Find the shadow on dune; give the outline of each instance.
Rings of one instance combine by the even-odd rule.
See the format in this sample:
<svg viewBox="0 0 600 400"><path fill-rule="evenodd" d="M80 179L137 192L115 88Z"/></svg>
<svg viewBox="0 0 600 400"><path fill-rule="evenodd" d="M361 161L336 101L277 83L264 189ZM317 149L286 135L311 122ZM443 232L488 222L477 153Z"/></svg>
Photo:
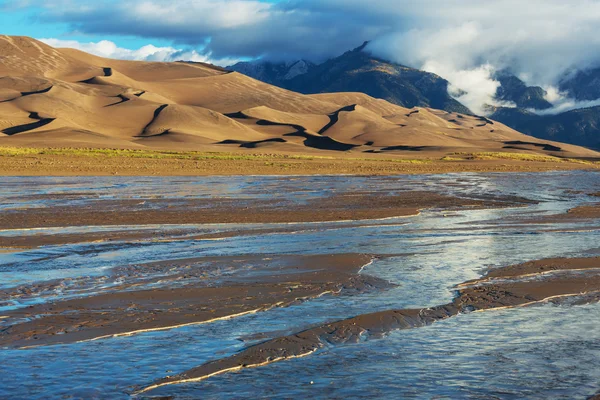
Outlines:
<svg viewBox="0 0 600 400"><path fill-rule="evenodd" d="M113 97L119 98L120 100L114 103L109 104L103 107L108 107L124 103L125 102L130 101L130 99L124 95L123 94L119 94L119 95Z"/></svg>
<svg viewBox="0 0 600 400"><path fill-rule="evenodd" d="M305 138L303 144L308 147L324 150L347 151L359 146L357 145L340 142L327 136L321 136L308 133L304 127L299 125L291 124L279 123L266 120L259 120L256 125L275 126L288 126L296 130L295 132L288 133L283 136L296 136Z"/></svg>
<svg viewBox="0 0 600 400"><path fill-rule="evenodd" d="M41 118L36 122L20 125L4 129L1 132L9 136L28 131L44 126L54 121L56 118ZM37 113L31 113L29 118L38 119ZM32 117L33 114L37 118Z"/></svg>
<svg viewBox="0 0 600 400"><path fill-rule="evenodd" d="M47 88L35 91L21 92L21 97L24 97L36 94L40 94L49 92L53 87L52 85ZM1 103L9 102L17 99L18 97L14 98L13 98L1 101L0 102Z"/></svg>
<svg viewBox="0 0 600 400"><path fill-rule="evenodd" d="M507 145L502 148L518 149L522 149L527 150L526 148L519 146L531 146L538 147L545 151L562 151L562 148L550 144L544 143L539 143L519 141L507 141L503 143Z"/></svg>
<svg viewBox="0 0 600 400"><path fill-rule="evenodd" d="M147 129L153 124L160 114L168 105L169 104L164 104L160 106L154 111L153 117L146 125L142 130L141 134L137 136L139 137L147 137L148 135L146 134ZM168 133L169 130L165 130L167 131L160 133L163 134Z"/></svg>
<svg viewBox="0 0 600 400"><path fill-rule="evenodd" d="M40 94L49 92L53 87L54 86L50 86L47 88L36 91L25 92L21 92L21 96L27 96L36 94Z"/></svg>
<svg viewBox="0 0 600 400"><path fill-rule="evenodd" d="M108 67L104 67L102 68L103 72L103 75L96 75L84 80L78 82L80 83L91 84L95 84L96 80L99 76L108 77L112 76L113 74L112 68Z"/></svg>
<svg viewBox="0 0 600 400"><path fill-rule="evenodd" d="M303 144L308 147L325 150L346 151L359 146L358 145L341 142L327 136L320 136L320 134L337 122L339 112L344 111L351 111L356 107L353 105L341 109L331 114L330 115L330 123L320 130L319 134L309 133L306 128L300 125L294 124L276 122L263 119L256 120L256 124L262 126L281 126L293 128L294 132L284 134L284 136L293 136L305 138ZM225 114L226 117L237 119L252 119L241 111L239 112ZM273 142L285 142L285 139L276 140L268 139L269 140L254 142L244 142L241 147L255 147L255 143L263 143L268 141ZM219 144L231 143L235 143L234 140L220 142Z"/></svg>
<svg viewBox="0 0 600 400"><path fill-rule="evenodd" d="M350 105L342 108L328 115L330 122L318 131L319 135L324 133L338 122L339 118L339 114L342 112L348 112L355 111L356 109L356 105L354 104L355 105Z"/></svg>
<svg viewBox="0 0 600 400"><path fill-rule="evenodd" d="M384 147L378 150L367 150L364 152L371 153L376 153L388 151L414 151L416 152L421 151L438 149L437 147L429 146L415 146L399 145L395 145L397 146L392 146Z"/></svg>
<svg viewBox="0 0 600 400"><path fill-rule="evenodd" d="M246 141L230 139L224 140L216 144L237 144L243 148L255 148L259 147L263 144L274 143L286 143L287 141L282 138L272 138L258 141Z"/></svg>

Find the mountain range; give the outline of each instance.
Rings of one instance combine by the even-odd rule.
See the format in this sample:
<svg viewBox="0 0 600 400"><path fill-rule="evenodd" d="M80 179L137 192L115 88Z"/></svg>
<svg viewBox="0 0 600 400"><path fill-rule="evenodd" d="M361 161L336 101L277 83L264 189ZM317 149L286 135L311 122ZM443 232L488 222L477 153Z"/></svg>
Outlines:
<svg viewBox="0 0 600 400"><path fill-rule="evenodd" d="M252 77L287 89L306 94L341 92L361 92L373 97L382 99L403 107L429 107L452 112L471 114L470 110L448 94L448 81L436 75L376 58L365 50L368 41L359 47L318 65L313 64L303 60L296 63L254 63L255 68L248 68L253 63L240 63L227 67L227 69L246 74ZM300 74L294 67L301 62L306 72Z"/></svg>
<svg viewBox="0 0 600 400"><path fill-rule="evenodd" d="M227 67L228 70L236 71L283 88L306 94L333 92L360 92L405 107L428 107L471 115L472 111L448 94L449 81L434 74L384 60L374 56L366 49L367 41L362 46L319 64L304 60L280 63L265 61L244 62ZM497 120L515 129L539 138L566 142L600 149L600 106L551 114L538 113L553 108L552 103L547 100L547 94L543 87L526 85L523 81L508 70L496 72L493 77L499 84L495 98L500 102L514 105L510 107L489 107L491 119ZM559 87L560 92L577 101L587 101L600 99L600 68L572 74L561 81Z"/></svg>
<svg viewBox="0 0 600 400"><path fill-rule="evenodd" d="M540 87L528 87L518 78L512 76L508 78L500 78L499 99L512 101L517 107L494 107L489 117L504 123L513 128L527 134L543 139L554 140L572 143L600 150L600 106L578 108L558 113L543 113L553 106L545 98L547 93ZM581 72L561 81L559 85L559 92L577 102L588 102L600 99L600 69Z"/></svg>
<svg viewBox="0 0 600 400"><path fill-rule="evenodd" d="M370 60L360 48L345 54L341 59L318 65L290 63L283 68L262 68L263 72L296 85L304 78L321 76L331 89L348 79L349 84L360 85L360 79L351 79L349 69L379 85L377 90L384 91L388 81L394 91L384 92L397 102L406 94L407 108L357 91L312 94L308 95L281 88L210 64L183 62L148 62L107 59L73 49L57 49L29 37L0 36L0 146L84 147L242 152L247 150L280 153L330 154L343 151L364 157L368 155L441 157L457 153L494 152L521 152L567 157L600 157L598 153L581 147L533 138L485 117L469 115L468 110L447 95L447 82L438 76L399 66L390 66L380 60ZM310 71L292 76L304 69Z"/></svg>

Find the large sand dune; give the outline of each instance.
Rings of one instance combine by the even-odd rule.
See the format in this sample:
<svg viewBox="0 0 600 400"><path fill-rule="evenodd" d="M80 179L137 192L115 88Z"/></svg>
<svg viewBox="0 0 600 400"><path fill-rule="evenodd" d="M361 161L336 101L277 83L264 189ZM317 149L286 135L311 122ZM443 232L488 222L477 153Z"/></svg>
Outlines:
<svg viewBox="0 0 600 400"><path fill-rule="evenodd" d="M338 93L305 95L285 90L209 64L175 62L169 63L129 61L106 59L71 49L56 49L28 37L0 36L0 146L19 146L142 148L225 151L266 148L270 152L334 152L402 154L444 154L463 151L511 151L566 156L599 157L598 153L576 146L540 140L520 133L489 119L424 108L407 109L360 93Z"/></svg>

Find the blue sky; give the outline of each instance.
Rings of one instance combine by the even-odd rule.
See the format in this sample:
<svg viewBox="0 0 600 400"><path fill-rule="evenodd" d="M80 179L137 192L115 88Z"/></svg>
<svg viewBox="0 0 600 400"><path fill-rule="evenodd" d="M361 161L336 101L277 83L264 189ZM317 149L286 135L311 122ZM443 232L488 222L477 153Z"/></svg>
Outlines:
<svg viewBox="0 0 600 400"><path fill-rule="evenodd" d="M67 40L74 40L80 42L98 42L102 40L109 40L121 47L133 49L141 47L149 43L148 39L140 37L124 35L94 34L84 33L75 31L68 23L55 22L51 20L45 20L40 17L40 13L44 9L33 2L27 2L7 0L0 0L0 33L10 35L15 35L28 36L36 38L53 38ZM157 46L167 46L173 43L168 40L155 39L151 42Z"/></svg>

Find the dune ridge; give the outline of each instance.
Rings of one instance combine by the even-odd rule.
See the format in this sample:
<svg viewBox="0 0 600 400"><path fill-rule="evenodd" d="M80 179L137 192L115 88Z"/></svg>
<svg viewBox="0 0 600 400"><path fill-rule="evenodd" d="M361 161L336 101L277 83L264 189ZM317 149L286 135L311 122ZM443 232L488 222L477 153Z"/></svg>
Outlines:
<svg viewBox="0 0 600 400"><path fill-rule="evenodd" d="M568 157L600 157L599 153L581 147L535 139L486 118L423 108L407 109L361 93L336 93L304 95L263 83L242 74L204 63L178 62L147 62L105 59L72 49L56 49L29 37L0 36L0 131L0 146L94 147L99 148L221 151L243 151L250 148L272 152L331 153L341 152L398 155L407 154L442 155L463 151L491 151L522 152Z"/></svg>

